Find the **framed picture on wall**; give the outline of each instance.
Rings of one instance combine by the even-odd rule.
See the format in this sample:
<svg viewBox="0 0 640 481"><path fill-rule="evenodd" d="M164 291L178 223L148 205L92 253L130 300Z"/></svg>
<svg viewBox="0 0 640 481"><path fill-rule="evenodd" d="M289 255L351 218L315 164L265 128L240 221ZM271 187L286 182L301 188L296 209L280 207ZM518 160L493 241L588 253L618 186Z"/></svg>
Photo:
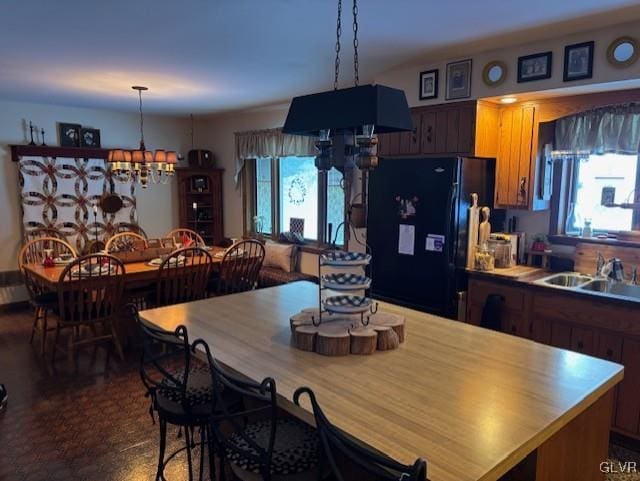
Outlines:
<svg viewBox="0 0 640 481"><path fill-rule="evenodd" d="M593 70L594 41L592 41L576 44L566 46L564 50L564 65L563 82L592 78Z"/></svg>
<svg viewBox="0 0 640 481"><path fill-rule="evenodd" d="M551 78L552 68L552 51L518 57L518 67L517 82L519 83Z"/></svg>
<svg viewBox="0 0 640 481"><path fill-rule="evenodd" d="M100 129L84 128L80 129L80 144L82 147L101 148L100 135Z"/></svg>
<svg viewBox="0 0 640 481"><path fill-rule="evenodd" d="M422 100L433 99L437 98L438 94L438 89L439 73L438 69L433 69L435 70L430 70L421 72L419 78L419 99Z"/></svg>
<svg viewBox="0 0 640 481"><path fill-rule="evenodd" d="M58 122L58 130L59 142L60 146L65 147L80 147L80 136L81 124L65 123Z"/></svg>
<svg viewBox="0 0 640 481"><path fill-rule="evenodd" d="M471 89L471 80L472 60L468 59L463 61L453 62L446 65L446 100L450 100L470 97Z"/></svg>

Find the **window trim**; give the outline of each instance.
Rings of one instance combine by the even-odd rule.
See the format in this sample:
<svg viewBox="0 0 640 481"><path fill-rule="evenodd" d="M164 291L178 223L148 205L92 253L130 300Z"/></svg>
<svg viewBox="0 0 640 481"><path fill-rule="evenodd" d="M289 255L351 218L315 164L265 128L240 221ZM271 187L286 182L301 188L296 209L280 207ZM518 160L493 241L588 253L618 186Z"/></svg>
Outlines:
<svg viewBox="0 0 640 481"><path fill-rule="evenodd" d="M271 180L272 192L271 205L272 233L253 232L253 218L257 210L257 159L247 159L243 171L242 196L243 216L244 220L243 231L245 237L258 236L277 241L282 232L280 228L280 185L279 178L280 166L278 157L270 157L271 167ZM328 176L326 172L318 171L318 223L317 227L318 239L305 239L307 246L316 246L323 248L329 245L333 239L327 239L328 195ZM348 205L347 192L345 192L344 201L344 216L343 223L347 218L348 214L347 209ZM348 234L343 228L342 236L343 246L347 244ZM336 233L337 226L333 227L332 236ZM345 178L349 174L342 172ZM300 157L312 157L310 156L296 156Z"/></svg>

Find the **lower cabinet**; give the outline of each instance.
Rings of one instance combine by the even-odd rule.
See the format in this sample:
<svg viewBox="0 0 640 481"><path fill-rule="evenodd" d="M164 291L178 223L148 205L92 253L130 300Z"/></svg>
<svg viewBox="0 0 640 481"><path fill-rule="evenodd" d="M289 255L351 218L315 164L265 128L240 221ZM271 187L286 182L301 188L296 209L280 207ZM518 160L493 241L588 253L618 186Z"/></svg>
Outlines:
<svg viewBox="0 0 640 481"><path fill-rule="evenodd" d="M469 282L467 314L467 322L480 325L485 301L490 294L500 295L503 303L501 328L503 332L557 347L593 356L625 365L624 379L616 388L614 394L615 400L611 428L626 435L640 439L640 316L636 307L628 307L623 305L547 290L532 289L512 283L505 283L484 279L471 278Z"/></svg>

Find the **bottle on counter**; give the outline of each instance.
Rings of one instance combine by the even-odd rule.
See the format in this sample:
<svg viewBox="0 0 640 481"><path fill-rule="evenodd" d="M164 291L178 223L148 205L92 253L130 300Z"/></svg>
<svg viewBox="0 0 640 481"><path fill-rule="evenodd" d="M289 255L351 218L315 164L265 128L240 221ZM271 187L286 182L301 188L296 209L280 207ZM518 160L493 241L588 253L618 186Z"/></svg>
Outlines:
<svg viewBox="0 0 640 481"><path fill-rule="evenodd" d="M584 224L584 226L582 232L582 237L588 238L592 237L593 233L591 225L592 223L591 219L585 219Z"/></svg>

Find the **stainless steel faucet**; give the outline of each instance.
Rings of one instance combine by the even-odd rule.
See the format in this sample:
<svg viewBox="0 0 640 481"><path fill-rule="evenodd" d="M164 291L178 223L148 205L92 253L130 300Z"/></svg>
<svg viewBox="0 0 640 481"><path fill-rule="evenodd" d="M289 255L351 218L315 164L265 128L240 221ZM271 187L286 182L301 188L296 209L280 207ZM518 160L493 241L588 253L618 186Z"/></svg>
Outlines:
<svg viewBox="0 0 640 481"><path fill-rule="evenodd" d="M601 271L601 275L609 278L617 282L624 282L624 273L622 261L618 258L612 258L602 267Z"/></svg>
<svg viewBox="0 0 640 481"><path fill-rule="evenodd" d="M603 276L603 269L605 265L605 260L603 256L599 251L597 254L596 272L596 276Z"/></svg>
<svg viewBox="0 0 640 481"><path fill-rule="evenodd" d="M635 285L640 285L640 281L638 278L638 267L637 265L633 267L633 268L630 280L630 284Z"/></svg>

